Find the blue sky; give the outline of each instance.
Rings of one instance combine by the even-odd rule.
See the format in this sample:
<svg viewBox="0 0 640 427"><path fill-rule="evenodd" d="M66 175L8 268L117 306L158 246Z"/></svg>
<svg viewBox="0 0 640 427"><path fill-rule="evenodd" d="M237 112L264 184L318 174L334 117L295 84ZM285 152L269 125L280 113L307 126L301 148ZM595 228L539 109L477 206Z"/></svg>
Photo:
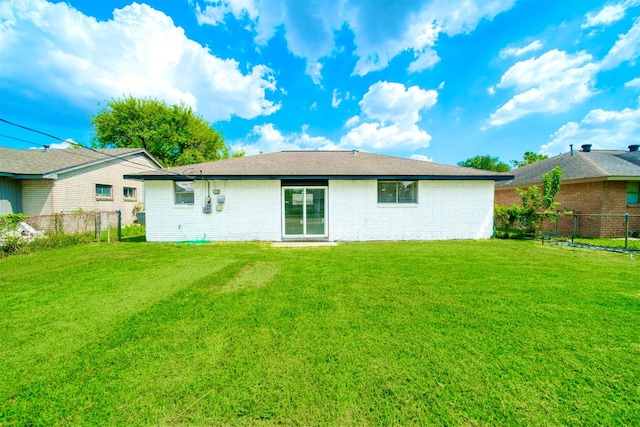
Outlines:
<svg viewBox="0 0 640 427"><path fill-rule="evenodd" d="M481 153L499 157L503 161L521 159L525 151L555 155L588 142L601 149L622 149L640 142L640 0L599 1L579 0L432 0L428 1L368 0L154 0L139 4L121 0L70 0L63 4L38 0L0 0L0 118L87 145L91 143L92 131L89 120L109 99L131 95L186 103L224 134L226 143L249 154L294 149L353 149L452 164ZM50 138L0 122L0 147L27 148L54 142Z"/></svg>

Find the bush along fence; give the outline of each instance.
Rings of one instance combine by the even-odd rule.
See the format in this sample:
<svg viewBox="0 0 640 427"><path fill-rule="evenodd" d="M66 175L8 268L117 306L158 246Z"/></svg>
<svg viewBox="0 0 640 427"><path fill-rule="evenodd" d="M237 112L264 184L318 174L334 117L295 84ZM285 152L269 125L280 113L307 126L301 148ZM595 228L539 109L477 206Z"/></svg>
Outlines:
<svg viewBox="0 0 640 427"><path fill-rule="evenodd" d="M543 240L562 241L575 246L593 247L629 251L640 251L640 214L591 214L575 212L559 212L557 216L539 217L539 223L538 232L534 234L528 234L524 232L522 227L511 228L510 224L506 224L496 215L496 237L539 238Z"/></svg>
<svg viewBox="0 0 640 427"><path fill-rule="evenodd" d="M15 253L31 252L46 247L57 247L81 242L98 241L115 241L121 239L121 211L77 211L77 212L27 216L22 214L13 214L0 216L0 256Z"/></svg>

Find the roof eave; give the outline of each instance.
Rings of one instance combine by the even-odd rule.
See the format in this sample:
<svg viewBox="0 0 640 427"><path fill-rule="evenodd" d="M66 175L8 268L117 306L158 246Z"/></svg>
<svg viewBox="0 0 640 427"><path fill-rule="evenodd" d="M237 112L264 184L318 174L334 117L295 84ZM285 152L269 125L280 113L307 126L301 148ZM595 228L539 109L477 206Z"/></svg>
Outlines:
<svg viewBox="0 0 640 427"><path fill-rule="evenodd" d="M488 181L502 181L513 179L513 175L207 175L205 174L191 177L182 175L151 175L132 174L128 175L123 175L125 179L150 180L166 180L181 181L198 179L219 180L273 180L304 179L311 180L315 179L330 180L403 180L465 180Z"/></svg>

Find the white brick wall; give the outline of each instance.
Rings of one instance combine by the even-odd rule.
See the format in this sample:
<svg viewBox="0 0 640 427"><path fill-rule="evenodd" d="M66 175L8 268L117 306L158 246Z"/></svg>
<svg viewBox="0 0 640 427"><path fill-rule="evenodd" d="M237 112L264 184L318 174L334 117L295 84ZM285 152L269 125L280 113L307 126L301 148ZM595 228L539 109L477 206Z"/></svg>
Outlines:
<svg viewBox="0 0 640 427"><path fill-rule="evenodd" d="M419 181L418 204L377 204L377 181L346 181L331 181L329 188L329 236L331 240L361 241L366 240L436 240L490 238L493 228L493 201L494 181Z"/></svg>
<svg viewBox="0 0 640 427"><path fill-rule="evenodd" d="M419 181L418 205L389 205L377 203L377 180L330 180L329 184L327 214L329 239L349 241L384 240L428 240L488 238L492 235L494 181ZM210 214L201 213L207 189L204 181L196 181L194 206L178 206L174 204L173 181L146 181L147 241L174 241L197 240L227 241L250 240L279 241L282 237L282 192L279 181L249 180L244 181L210 181L211 189L219 189L226 198L223 211L216 213L214 196L214 211Z"/></svg>
<svg viewBox="0 0 640 427"><path fill-rule="evenodd" d="M205 214L202 210L207 192L205 181L196 181L194 191L194 206L175 205L173 181L145 181L146 195L146 213L147 241L182 241L197 240L230 241L255 240L276 241L281 239L281 194L280 181L272 180L231 180L227 181L209 181L213 206L213 212ZM215 211L217 195L213 194L214 189L220 190L220 195L226 196L222 212Z"/></svg>

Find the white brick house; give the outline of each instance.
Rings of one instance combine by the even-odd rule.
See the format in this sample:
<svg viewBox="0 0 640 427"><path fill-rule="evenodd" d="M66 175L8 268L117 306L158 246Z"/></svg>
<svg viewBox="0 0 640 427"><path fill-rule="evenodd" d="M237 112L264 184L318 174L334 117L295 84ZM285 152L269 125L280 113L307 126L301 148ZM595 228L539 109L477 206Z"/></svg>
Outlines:
<svg viewBox="0 0 640 427"><path fill-rule="evenodd" d="M493 228L493 199L495 181L511 179L512 175L354 151L285 151L274 153L229 159L146 173L130 174L125 177L145 180L145 196L147 241L245 241L319 240L340 241L472 239L490 238Z"/></svg>
<svg viewBox="0 0 640 427"><path fill-rule="evenodd" d="M46 215L76 211L80 209L87 211L122 211L122 224L131 224L135 218L132 212L135 205L142 206L144 198L142 183L138 180L123 179L124 174L162 169L160 163L144 149L104 149L100 150L80 149L50 150L19 150L0 147L0 215L12 213L23 213L27 215Z"/></svg>

